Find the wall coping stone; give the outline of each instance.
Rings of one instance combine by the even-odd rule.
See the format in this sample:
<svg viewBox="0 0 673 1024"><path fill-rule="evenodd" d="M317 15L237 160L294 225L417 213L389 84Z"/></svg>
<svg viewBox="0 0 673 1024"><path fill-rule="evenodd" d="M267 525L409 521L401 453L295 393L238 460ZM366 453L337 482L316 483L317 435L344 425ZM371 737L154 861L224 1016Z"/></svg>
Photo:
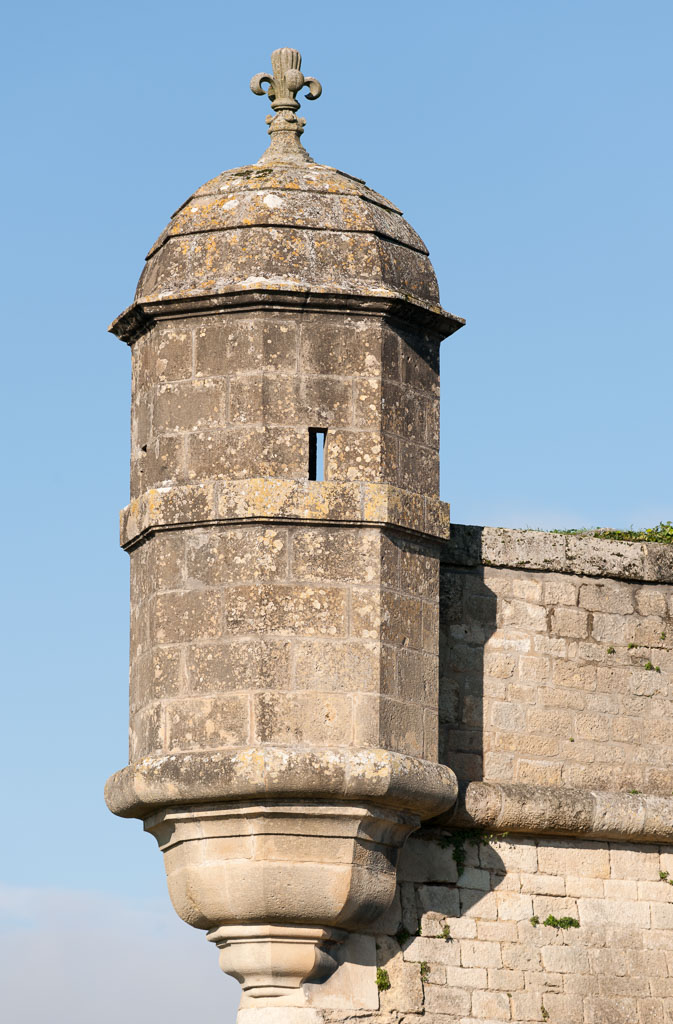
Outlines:
<svg viewBox="0 0 673 1024"><path fill-rule="evenodd" d="M119 816L145 818L154 811L170 806L229 801L293 798L308 800L335 799L341 801L361 800L412 812L422 820L435 816L453 806L459 791L454 772L446 766L379 748L309 748L266 746L255 748L222 749L148 757L127 766L110 777L105 788L105 799L110 810Z"/></svg>
<svg viewBox="0 0 673 1024"><path fill-rule="evenodd" d="M475 828L516 833L545 834L635 842L670 843L673 839L673 797L586 789L574 787L543 787L517 783L481 782L470 782L461 792L453 810L441 816L437 823L452 827Z"/></svg>
<svg viewBox="0 0 673 1024"><path fill-rule="evenodd" d="M431 495L426 495L379 483L302 481L264 477L245 480L225 480L189 485L150 489L120 512L120 544L129 551L156 530L211 525L275 522L299 523L315 521L321 524L382 526L395 528L404 532L440 540L448 539L450 506Z"/></svg>
<svg viewBox="0 0 673 1024"><path fill-rule="evenodd" d="M453 524L449 541L443 547L442 560L444 564L462 567L488 566L609 578L642 582L673 583L673 545L648 542L630 542L583 536L536 531L462 525Z"/></svg>

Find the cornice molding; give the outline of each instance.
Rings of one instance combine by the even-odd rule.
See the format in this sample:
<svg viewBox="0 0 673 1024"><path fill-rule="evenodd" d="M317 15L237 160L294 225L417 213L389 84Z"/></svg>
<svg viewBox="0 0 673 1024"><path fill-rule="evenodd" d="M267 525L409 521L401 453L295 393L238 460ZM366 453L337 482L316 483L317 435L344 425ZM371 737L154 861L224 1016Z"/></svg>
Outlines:
<svg viewBox="0 0 673 1024"><path fill-rule="evenodd" d="M122 548L131 549L159 530L246 523L308 523L388 527L409 534L444 542L449 536L449 505L432 496L404 490L391 485L377 483L301 481L262 477L246 480L222 480L198 484L150 489L120 512L120 540Z"/></svg>

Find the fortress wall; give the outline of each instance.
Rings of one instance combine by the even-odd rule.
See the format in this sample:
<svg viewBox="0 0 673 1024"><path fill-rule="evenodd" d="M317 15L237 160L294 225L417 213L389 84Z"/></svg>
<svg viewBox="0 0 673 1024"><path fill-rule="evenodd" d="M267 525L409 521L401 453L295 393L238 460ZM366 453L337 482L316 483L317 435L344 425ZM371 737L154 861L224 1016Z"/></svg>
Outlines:
<svg viewBox="0 0 673 1024"><path fill-rule="evenodd" d="M391 987L380 993L380 1010L362 1014L382 1024L401 1019L406 1024L493 1024L497 1021L547 1021L551 1024L664 1024L673 1020L673 888L659 873L673 871L673 846L604 843L551 837L507 836L476 846L465 844L465 865L459 877L448 834L426 829L409 840L402 857L397 900L384 931L376 935L377 961ZM564 929L543 922L550 916L571 918L578 924Z"/></svg>
<svg viewBox="0 0 673 1024"><path fill-rule="evenodd" d="M673 551L669 546L625 543L528 531L491 530L457 526L445 548L441 579L440 758L453 768L461 782L483 780L544 786L583 787L673 795L673 694Z"/></svg>
<svg viewBox="0 0 673 1024"><path fill-rule="evenodd" d="M455 526L444 549L441 574L440 758L455 770L463 786L462 809L442 827L429 823L409 839L401 857L397 900L375 935L380 988L377 1009L356 1011L374 1024L494 1024L501 1021L559 1024L670 1024L673 1020L673 849L670 842L673 813L673 708L673 549L664 545L624 544L592 538ZM469 821L469 829L447 827Z"/></svg>

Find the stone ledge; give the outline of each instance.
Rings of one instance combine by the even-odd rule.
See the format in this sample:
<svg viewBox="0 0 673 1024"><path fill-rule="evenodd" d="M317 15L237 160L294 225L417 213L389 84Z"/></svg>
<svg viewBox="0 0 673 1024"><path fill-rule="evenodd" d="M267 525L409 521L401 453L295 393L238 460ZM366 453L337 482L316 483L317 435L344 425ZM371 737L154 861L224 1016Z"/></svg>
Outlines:
<svg viewBox="0 0 673 1024"><path fill-rule="evenodd" d="M449 535L449 505L434 497L403 490L392 485L362 482L344 483L287 480L264 477L247 480L230 480L152 489L130 503L120 514L120 543L128 551L155 530L204 525L239 524L243 522L314 522L327 525L365 525L387 527L434 539L445 540Z"/></svg>
<svg viewBox="0 0 673 1024"><path fill-rule="evenodd" d="M454 773L449 767L383 749L357 749L315 748L308 750L278 747L263 747L173 754L146 758L128 766L111 776L105 787L105 799L110 810L118 816L144 818L160 808L203 803L292 797L306 800L369 801L379 805L414 812L422 821L450 809L459 791Z"/></svg>
<svg viewBox="0 0 673 1024"><path fill-rule="evenodd" d="M447 312L440 307L416 297L381 288L373 288L358 294L335 287L320 287L300 281L290 283L280 280L253 279L208 295L196 290L176 298L157 296L133 303L113 321L108 330L130 346L159 320L180 317L226 312L283 311L356 313L360 315L389 316L403 322L424 327L437 333L439 340L449 336L465 324L465 320Z"/></svg>
<svg viewBox="0 0 673 1024"><path fill-rule="evenodd" d="M470 567L482 565L515 569L552 572L647 582L673 583L673 545L651 543L616 541L590 537L534 531L459 525L453 524L449 541L444 547L441 560L449 565Z"/></svg>
<svg viewBox="0 0 673 1024"><path fill-rule="evenodd" d="M567 836L634 842L670 843L673 839L673 797L560 787L541 787L514 783L472 782L462 791L453 810L441 816L437 822L443 825L519 833Z"/></svg>

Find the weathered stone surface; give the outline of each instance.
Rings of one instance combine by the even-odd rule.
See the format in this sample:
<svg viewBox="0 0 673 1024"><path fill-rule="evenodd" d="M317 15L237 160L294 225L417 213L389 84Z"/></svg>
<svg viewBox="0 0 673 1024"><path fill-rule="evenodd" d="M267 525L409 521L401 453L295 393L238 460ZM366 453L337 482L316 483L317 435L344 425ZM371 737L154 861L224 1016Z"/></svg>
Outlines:
<svg viewBox="0 0 673 1024"><path fill-rule="evenodd" d="M648 570L644 561L628 570L620 561L622 580L613 579L612 541L586 538L594 568L603 549L605 577L600 580L579 575L558 557L559 536L500 530L486 545L483 567L464 565L464 543L472 528L458 528L444 547L441 579L440 742L443 757L466 783L482 779L502 783L620 792L607 816L617 834L636 835L644 820L642 807L634 817L622 799L630 793L670 795L673 786L668 767L673 746L673 732L665 725L670 715L673 621L667 613L669 593L673 593L673 570L665 580L642 584ZM543 828L534 804L529 815L523 806L518 827ZM581 831L609 834L608 827L597 822L583 824ZM501 545L496 558L487 544ZM531 559L521 558L528 544ZM646 545L630 545L640 551Z"/></svg>

